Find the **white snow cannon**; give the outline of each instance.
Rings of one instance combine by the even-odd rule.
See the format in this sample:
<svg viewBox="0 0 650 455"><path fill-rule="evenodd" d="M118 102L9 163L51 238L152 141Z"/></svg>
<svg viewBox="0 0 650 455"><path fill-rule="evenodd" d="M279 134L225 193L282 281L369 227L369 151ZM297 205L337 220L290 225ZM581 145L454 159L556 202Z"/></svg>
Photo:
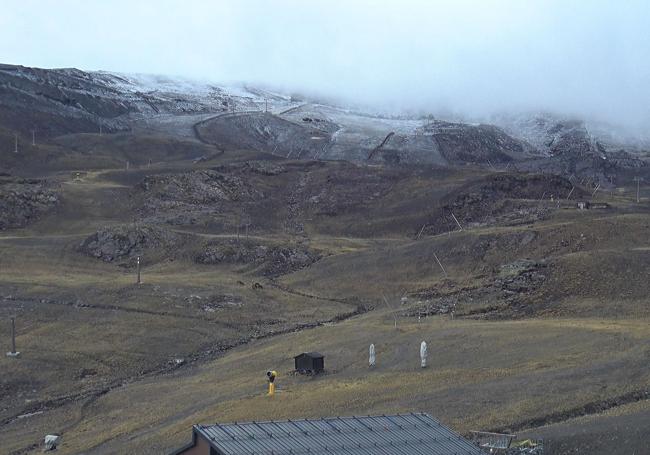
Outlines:
<svg viewBox="0 0 650 455"><path fill-rule="evenodd" d="M428 356L427 347L427 343L424 341L421 342L420 348L421 368L426 368L427 354Z"/></svg>

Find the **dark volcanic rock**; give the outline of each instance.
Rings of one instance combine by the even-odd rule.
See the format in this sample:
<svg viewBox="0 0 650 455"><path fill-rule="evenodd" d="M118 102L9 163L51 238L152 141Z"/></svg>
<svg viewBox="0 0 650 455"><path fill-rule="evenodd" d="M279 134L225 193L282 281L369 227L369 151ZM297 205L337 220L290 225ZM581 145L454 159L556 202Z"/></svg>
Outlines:
<svg viewBox="0 0 650 455"><path fill-rule="evenodd" d="M469 287L458 287L451 285L447 288L432 288L420 290L410 295L402 314L411 317L424 317L432 315L455 313L460 305L464 306L462 315L493 319L528 316L545 309L536 305L537 299L544 291L544 286L550 273L549 268L553 266L545 259L538 260L521 259L502 265L493 271L493 275L479 286Z"/></svg>
<svg viewBox="0 0 650 455"><path fill-rule="evenodd" d="M101 259L106 262L110 262L124 258L142 255L145 250L157 249L168 250L177 242L178 236L166 230L149 226L122 225L105 228L86 238L80 246L80 251L91 256Z"/></svg>
<svg viewBox="0 0 650 455"><path fill-rule="evenodd" d="M551 137L549 141L549 149L555 156L568 154L582 156L598 152L585 126L580 122L573 122L569 123L558 123L548 130Z"/></svg>
<svg viewBox="0 0 650 455"><path fill-rule="evenodd" d="M50 137L62 134L78 132L95 132L99 130L100 118L105 118L101 123L105 131L112 131L126 128L116 118L136 109L120 99L118 92L93 79L89 73L73 69L48 70L9 65L0 65L0 123L24 134L30 134L30 129L36 125L40 137Z"/></svg>
<svg viewBox="0 0 650 455"><path fill-rule="evenodd" d="M310 249L296 245L266 245L247 240L238 240L235 239L208 243L201 253L195 258L196 262L204 264L237 263L261 266L261 272L266 275L275 276L295 271L307 267L321 258L320 254Z"/></svg>
<svg viewBox="0 0 650 455"><path fill-rule="evenodd" d="M256 160L254 161L247 161L243 163L232 163L215 168L214 170L219 172L228 173L235 171L245 173L249 172L266 176L273 176L288 172L286 167L280 164L269 161L264 161Z"/></svg>
<svg viewBox="0 0 650 455"><path fill-rule="evenodd" d="M623 150L612 152L607 152L606 157L612 165L620 168L635 169L646 167L649 166L647 162Z"/></svg>
<svg viewBox="0 0 650 455"><path fill-rule="evenodd" d="M487 197L494 198L531 199L539 199L545 194L550 196L554 194L561 197L566 196L574 186L567 178L553 175L533 174L493 174L482 181L472 185L466 194L480 195L479 198L483 199ZM573 199L580 194L572 194ZM461 199L466 195L460 195Z"/></svg>
<svg viewBox="0 0 650 455"><path fill-rule="evenodd" d="M644 167L648 164L642 159L642 141L633 140L616 133L616 128L609 131L589 126L583 121L574 119L558 118L552 115L541 115L534 117L501 119L501 123L510 134L525 140L548 156L517 164L517 169L535 172L544 172L577 177L582 180L588 179L595 187L598 183L606 185L614 184L621 170Z"/></svg>
<svg viewBox="0 0 650 455"><path fill-rule="evenodd" d="M0 178L0 229L17 228L25 226L34 220L40 215L50 210L59 204L60 200L56 192L48 188L45 181L37 180L29 180L10 177Z"/></svg>
<svg viewBox="0 0 650 455"><path fill-rule="evenodd" d="M546 203L552 200L554 204L560 199L565 199L570 194L572 199L583 197L588 194L582 189L574 186L568 179L556 175L538 174L509 174L503 173L493 175L455 191L446 197L439 211L423 231L424 233L435 234L457 229L455 222L451 216L452 214L465 226L472 224L519 224L535 221L546 216L549 211Z"/></svg>
<svg viewBox="0 0 650 455"><path fill-rule="evenodd" d="M203 170L176 174L148 176L136 189L135 197L141 200L143 215L153 222L164 222L176 225L184 225L195 224L201 221L212 220L230 210L240 209L242 205L262 200L263 194L239 176L210 170Z"/></svg>
<svg viewBox="0 0 650 455"><path fill-rule="evenodd" d="M140 186L148 195L152 199L163 201L174 201L192 204L202 204L223 201L234 201L249 200L261 197L261 193L257 191L237 176L222 173L212 170L203 170L174 175L147 176Z"/></svg>
<svg viewBox="0 0 650 455"><path fill-rule="evenodd" d="M490 125L473 125L440 121L435 121L422 127L424 134L432 135L436 142L442 155L451 163L470 163L485 164L489 161L494 164L513 161L517 157L523 157L531 148L523 142L513 138L497 127Z"/></svg>

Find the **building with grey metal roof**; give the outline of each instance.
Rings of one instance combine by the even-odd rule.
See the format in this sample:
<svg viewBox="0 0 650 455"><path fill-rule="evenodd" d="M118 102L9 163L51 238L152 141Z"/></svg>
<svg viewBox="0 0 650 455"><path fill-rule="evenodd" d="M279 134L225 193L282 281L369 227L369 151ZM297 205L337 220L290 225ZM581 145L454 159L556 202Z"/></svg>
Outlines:
<svg viewBox="0 0 650 455"><path fill-rule="evenodd" d="M481 449L426 414L412 412L412 414L312 419L205 425L194 425L192 443L174 452L173 455L273 455L298 454L379 455L484 455Z"/></svg>

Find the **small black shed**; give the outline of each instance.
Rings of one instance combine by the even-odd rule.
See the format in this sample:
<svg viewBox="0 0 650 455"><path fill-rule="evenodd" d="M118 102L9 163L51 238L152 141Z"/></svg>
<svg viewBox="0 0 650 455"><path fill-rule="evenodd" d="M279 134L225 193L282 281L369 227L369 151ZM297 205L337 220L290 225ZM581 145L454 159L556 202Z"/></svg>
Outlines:
<svg viewBox="0 0 650 455"><path fill-rule="evenodd" d="M315 374L324 371L324 356L317 352L309 352L300 354L294 357L295 363L295 370L301 373L310 373Z"/></svg>

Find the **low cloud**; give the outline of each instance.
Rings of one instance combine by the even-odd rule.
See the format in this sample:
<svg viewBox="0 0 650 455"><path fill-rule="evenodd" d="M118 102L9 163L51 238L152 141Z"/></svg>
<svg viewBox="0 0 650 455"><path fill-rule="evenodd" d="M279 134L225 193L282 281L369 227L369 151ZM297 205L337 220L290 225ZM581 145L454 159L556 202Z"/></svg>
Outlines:
<svg viewBox="0 0 650 455"><path fill-rule="evenodd" d="M5 4L0 22L0 61L34 66L67 67L176 75L214 81L245 81L385 108L416 112L452 112L470 117L514 110L544 110L602 120L641 130L650 129L650 7L646 1L480 1L247 1L122 1L100 2L57 0L27 1Z"/></svg>

